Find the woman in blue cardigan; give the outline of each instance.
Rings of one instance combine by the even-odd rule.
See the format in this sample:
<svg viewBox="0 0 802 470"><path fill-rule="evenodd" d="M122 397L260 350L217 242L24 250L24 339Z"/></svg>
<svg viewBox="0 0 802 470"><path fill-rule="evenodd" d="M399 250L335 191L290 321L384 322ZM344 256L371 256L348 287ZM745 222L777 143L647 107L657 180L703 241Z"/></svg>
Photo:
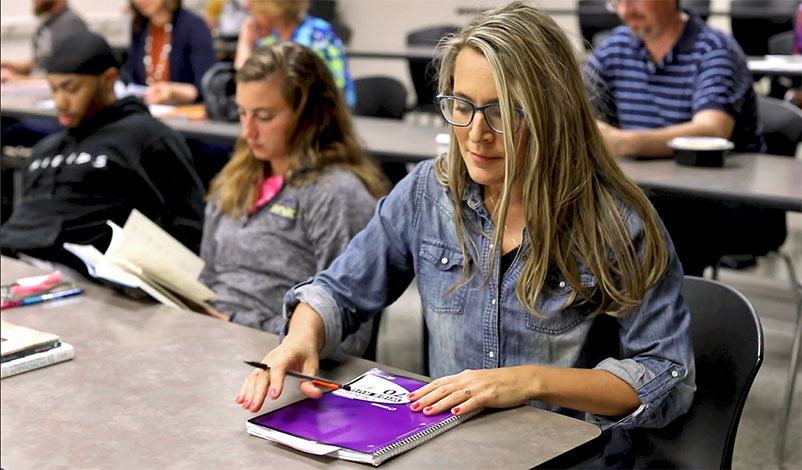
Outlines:
<svg viewBox="0 0 802 470"><path fill-rule="evenodd" d="M131 4L134 11L131 42L129 50L128 67L133 83L148 86L144 98L148 104L187 104L202 101L201 82L203 75L216 61L212 38L209 28L201 17L181 7L181 0L132 0Z"/></svg>

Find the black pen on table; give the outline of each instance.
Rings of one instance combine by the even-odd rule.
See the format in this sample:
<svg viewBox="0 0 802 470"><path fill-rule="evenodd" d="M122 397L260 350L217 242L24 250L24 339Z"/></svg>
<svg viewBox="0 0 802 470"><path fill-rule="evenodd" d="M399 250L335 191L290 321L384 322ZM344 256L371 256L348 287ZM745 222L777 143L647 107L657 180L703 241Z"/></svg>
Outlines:
<svg viewBox="0 0 802 470"><path fill-rule="evenodd" d="M299 373L288 369L285 374L291 376L304 380L311 381L313 384L333 390L342 389L350 392L350 386L346 384L342 384L323 378ZM263 363L254 361L243 361L248 365L265 370L270 370L269 366Z"/></svg>

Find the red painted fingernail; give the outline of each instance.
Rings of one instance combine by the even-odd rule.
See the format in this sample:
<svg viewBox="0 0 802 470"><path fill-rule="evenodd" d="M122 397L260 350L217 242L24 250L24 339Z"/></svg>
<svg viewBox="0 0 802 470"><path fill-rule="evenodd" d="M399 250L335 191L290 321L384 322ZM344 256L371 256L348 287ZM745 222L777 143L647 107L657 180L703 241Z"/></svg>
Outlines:
<svg viewBox="0 0 802 470"><path fill-rule="evenodd" d="M269 392L271 398L275 399L277 396L277 391L275 389L271 389Z"/></svg>
<svg viewBox="0 0 802 470"><path fill-rule="evenodd" d="M456 407L452 409L452 414L458 414L460 410L459 407Z"/></svg>
<svg viewBox="0 0 802 470"><path fill-rule="evenodd" d="M250 401L252 400L248 400L244 402L243 405L245 408L249 408L252 402Z"/></svg>
<svg viewBox="0 0 802 470"><path fill-rule="evenodd" d="M415 402L410 405L412 409L416 409L419 408L420 404L419 402Z"/></svg>
<svg viewBox="0 0 802 470"><path fill-rule="evenodd" d="M432 410L432 406L429 406L425 408L424 411L425 412L430 412Z"/></svg>
<svg viewBox="0 0 802 470"><path fill-rule="evenodd" d="M241 403L242 399L242 396L240 395L238 395L235 400L235 402L240 403Z"/></svg>
<svg viewBox="0 0 802 470"><path fill-rule="evenodd" d="M414 395L414 393L410 393L407 398L409 399L413 399Z"/></svg>

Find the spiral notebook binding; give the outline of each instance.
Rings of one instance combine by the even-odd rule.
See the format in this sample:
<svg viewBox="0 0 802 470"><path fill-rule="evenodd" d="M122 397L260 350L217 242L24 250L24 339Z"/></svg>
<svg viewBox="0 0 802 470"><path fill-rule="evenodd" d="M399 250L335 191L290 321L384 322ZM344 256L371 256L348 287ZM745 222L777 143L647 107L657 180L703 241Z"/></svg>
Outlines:
<svg viewBox="0 0 802 470"><path fill-rule="evenodd" d="M480 413L484 409L479 409L467 414L459 416L455 415L443 421L432 426L428 427L413 435L382 448L372 453L374 458L373 465L377 466L386 460L403 453L424 443L437 436Z"/></svg>

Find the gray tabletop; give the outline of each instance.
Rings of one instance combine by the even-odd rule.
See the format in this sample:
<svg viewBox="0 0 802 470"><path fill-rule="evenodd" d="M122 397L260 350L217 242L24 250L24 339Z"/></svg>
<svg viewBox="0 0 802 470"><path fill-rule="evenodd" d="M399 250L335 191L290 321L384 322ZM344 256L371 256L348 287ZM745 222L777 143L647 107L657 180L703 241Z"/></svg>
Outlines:
<svg viewBox="0 0 802 470"><path fill-rule="evenodd" d="M793 77L802 75L802 56L798 55L770 55L766 56L751 56L747 58L747 63L749 70L755 74L762 75L785 76Z"/></svg>
<svg viewBox="0 0 802 470"><path fill-rule="evenodd" d="M625 173L643 188L659 192L713 200L751 204L760 207L802 212L802 160L789 157L754 154L733 154L726 158L724 168L706 168L677 165L673 159L652 160L620 159L619 165Z"/></svg>
<svg viewBox="0 0 802 470"><path fill-rule="evenodd" d="M734 154L727 158L725 168L708 168L679 166L672 159L650 160L620 159L619 163L624 172L644 188L661 192L715 200L752 204L761 207L802 212L802 160L757 154ZM446 131L440 128L416 125L397 120L376 118L356 117L354 121L357 132L368 150L380 161L419 162L433 157L437 154L436 135ZM191 120L179 117L169 117L161 119L175 129L190 137L233 143L239 134L240 124L202 120ZM42 98L41 94L3 95L0 107L1 114L20 117L53 117L52 111L36 105Z"/></svg>
<svg viewBox="0 0 802 470"><path fill-rule="evenodd" d="M1 433L0 464L7 469L44 468L162 469L172 468L370 468L362 465L323 457L314 457L247 435L244 423L252 415L233 401L249 369L242 360L259 360L278 341L274 335L192 313L124 298L104 288L88 285L84 295L49 303L4 310L2 316L6 321L58 334L75 348L75 360L6 378L0 383ZM526 406L513 409L482 414L425 444L383 464L382 468L528 468L596 439L601 433L593 424ZM352 357L333 369L321 371L320 375L343 381L352 378L377 364ZM42 271L8 258L2 258L2 284ZM288 378L288 389L280 400L263 406L262 412L301 397ZM392 373L404 373L391 367L379 366Z"/></svg>

